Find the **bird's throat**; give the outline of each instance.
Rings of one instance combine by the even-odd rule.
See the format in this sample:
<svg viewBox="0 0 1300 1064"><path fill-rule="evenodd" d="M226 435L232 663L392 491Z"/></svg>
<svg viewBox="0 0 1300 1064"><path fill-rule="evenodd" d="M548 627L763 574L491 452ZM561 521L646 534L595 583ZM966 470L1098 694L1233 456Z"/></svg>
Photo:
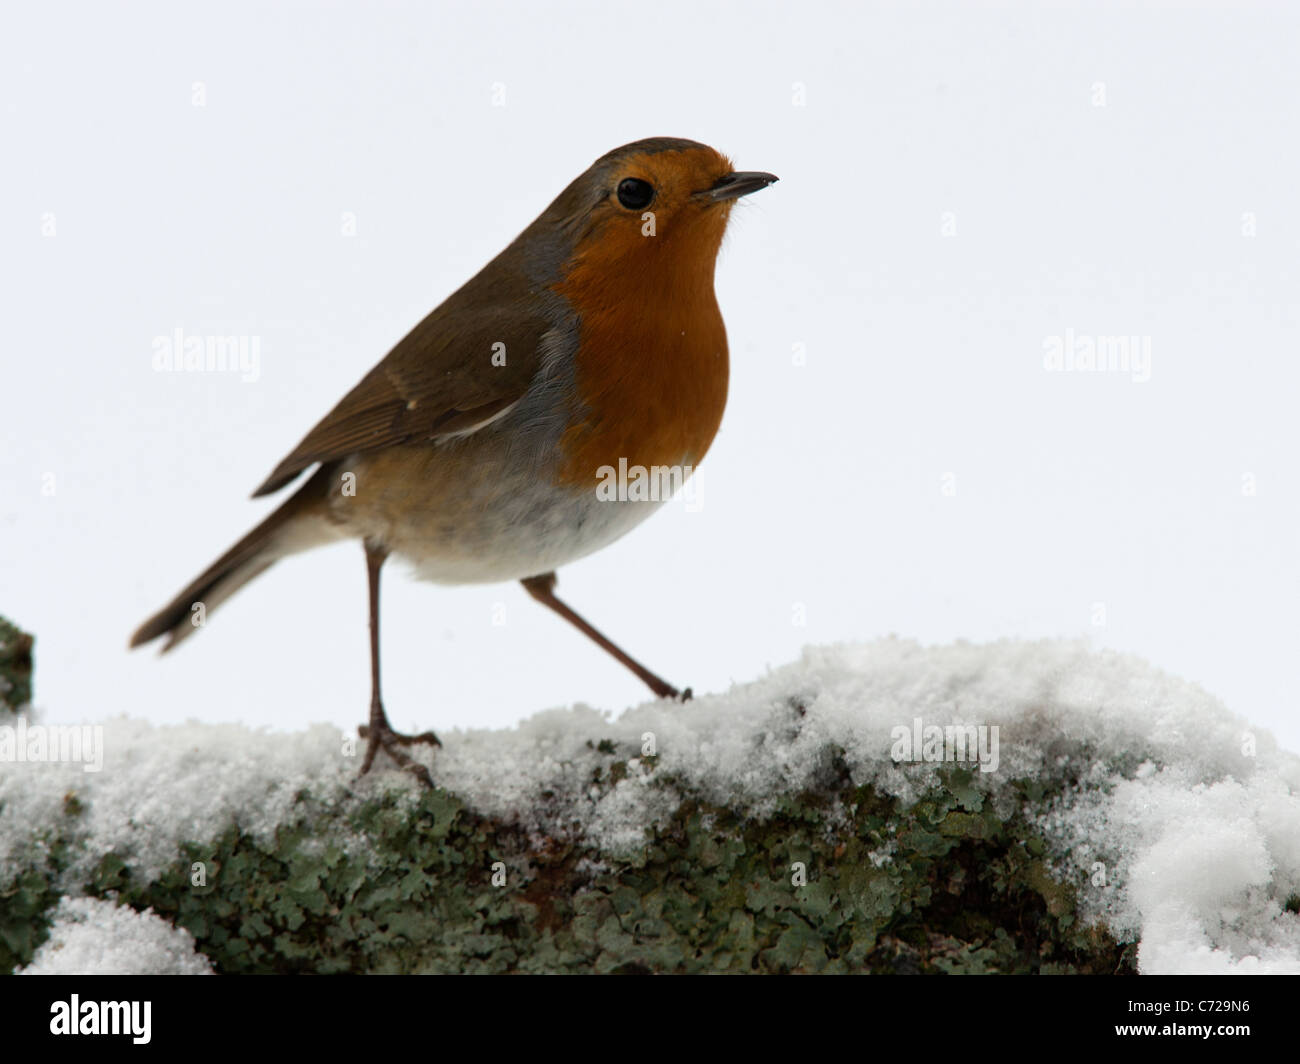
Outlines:
<svg viewBox="0 0 1300 1064"><path fill-rule="evenodd" d="M575 311L580 326L575 377L580 416L562 437L562 480L575 486L596 485L604 468L694 466L703 458L718 428L725 404L729 369L725 329L713 289L713 268L719 238L707 229L697 234L678 234L639 238L651 242L609 262L610 240L601 240L602 254L578 254L573 267L556 288Z"/></svg>

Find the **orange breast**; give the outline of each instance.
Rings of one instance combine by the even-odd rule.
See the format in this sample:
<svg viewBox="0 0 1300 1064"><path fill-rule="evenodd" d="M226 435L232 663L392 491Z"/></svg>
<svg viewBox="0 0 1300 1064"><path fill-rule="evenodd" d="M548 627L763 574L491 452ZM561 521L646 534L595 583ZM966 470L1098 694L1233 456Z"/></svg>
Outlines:
<svg viewBox="0 0 1300 1064"><path fill-rule="evenodd" d="M561 479L576 486L595 485L600 466L617 466L621 457L631 466L698 465L718 430L725 404L729 370L726 332L713 289L714 265L727 215L722 210L695 225L646 237L636 231L606 232L578 247L567 273L556 288L576 312L580 324L575 378L580 399L589 412L586 420L569 428L560 442L564 455Z"/></svg>

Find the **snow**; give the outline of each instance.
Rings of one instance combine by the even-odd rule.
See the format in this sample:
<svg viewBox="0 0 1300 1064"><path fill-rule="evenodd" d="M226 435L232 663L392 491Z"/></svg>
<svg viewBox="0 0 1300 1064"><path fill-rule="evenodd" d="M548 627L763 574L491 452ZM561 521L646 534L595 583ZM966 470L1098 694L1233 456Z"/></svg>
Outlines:
<svg viewBox="0 0 1300 1064"><path fill-rule="evenodd" d="M855 783L869 783L907 803L921 793L934 765L895 762L890 757L898 730L958 724L997 729L996 771L972 771L972 783L1005 815L1020 801L1010 782L1032 778L1062 795L1035 812L1057 874L1079 888L1081 912L1127 940L1138 939L1141 972L1300 972L1300 918L1282 908L1300 889L1300 760L1201 689L1131 657L1068 641L1008 641L928 647L897 638L807 649L800 660L749 683L681 705L655 701L637 706L615 719L585 706L539 712L515 729L443 732L444 748L427 755L437 781L483 814L515 820L533 833L573 833L609 855L635 849L687 792L762 817L782 796L817 784L838 750ZM231 822L265 835L289 814L300 791L324 801L353 801L374 787L413 788L407 775L387 772L353 786L360 753L331 725L283 736L232 725L159 727L124 718L106 723L103 772L84 773L78 765L1 764L0 874L33 843L29 826L51 820L72 788L85 806L85 830L68 884L111 848L148 876L169 862L181 840L215 836ZM616 786L592 786L593 771L612 759L595 747L611 740L630 771ZM83 920L104 943L113 924L101 915ZM90 971L100 971L89 949L72 955ZM60 928L83 911L60 914ZM123 963L110 949L104 963Z"/></svg>
<svg viewBox="0 0 1300 1064"><path fill-rule="evenodd" d="M307 789L326 801L345 793L357 761L341 756L344 740L338 729L319 725L287 737L237 725L202 725L156 726L139 719L120 717L104 722L104 768L88 774L79 763L0 763L0 801L9 830L0 830L0 881L7 866L31 843L25 826L54 822L68 794L74 792L83 805L83 837L65 878L69 885L85 878L101 855L112 850L130 859L142 878L153 878L174 860L180 841L212 838L234 822L263 839L287 818L299 792Z"/></svg>
<svg viewBox="0 0 1300 1064"><path fill-rule="evenodd" d="M207 959L195 952L195 942L189 932L172 926L149 910L142 913L96 898L65 898L59 902L49 938L38 950L31 964L18 973L28 975L67 975L90 974L113 975L198 975L213 974Z"/></svg>

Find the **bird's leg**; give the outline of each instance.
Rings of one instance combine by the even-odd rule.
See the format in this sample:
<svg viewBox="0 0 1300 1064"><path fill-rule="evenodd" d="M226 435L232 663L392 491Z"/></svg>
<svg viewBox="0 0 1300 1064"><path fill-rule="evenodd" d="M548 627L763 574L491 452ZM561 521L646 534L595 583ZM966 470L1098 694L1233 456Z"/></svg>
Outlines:
<svg viewBox="0 0 1300 1064"><path fill-rule="evenodd" d="M629 669L648 685L657 697L670 698L686 701L693 697L690 688L680 691L642 665L607 638L554 594L557 578L555 571L521 580L523 586L533 598L554 611L567 620Z"/></svg>
<svg viewBox="0 0 1300 1064"><path fill-rule="evenodd" d="M442 746L432 730L415 736L395 732L388 721L380 696L379 637L379 588L380 570L388 555L387 549L367 539L365 545L368 576L370 646L372 693L368 725L358 728L360 737L369 741L360 774L365 775L371 768L381 746L400 767L416 776L423 783L432 788L433 781L427 768L396 747L422 743Z"/></svg>

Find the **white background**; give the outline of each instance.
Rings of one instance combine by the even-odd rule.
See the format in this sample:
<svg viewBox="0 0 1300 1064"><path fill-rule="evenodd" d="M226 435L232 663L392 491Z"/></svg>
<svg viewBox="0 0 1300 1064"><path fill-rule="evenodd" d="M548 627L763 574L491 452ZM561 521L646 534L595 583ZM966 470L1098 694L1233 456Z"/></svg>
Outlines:
<svg viewBox="0 0 1300 1064"><path fill-rule="evenodd" d="M1300 294L1300 17L1282 6L709 4L648 4L68 4L9 9L0 28L0 261L4 335L0 389L0 611L37 634L37 701L55 721L133 715L299 727L308 721L361 722L369 695L362 548L348 543L285 561L242 592L174 655L125 651L127 635L276 503L246 497L286 452L417 320L488 260L600 153L646 135L690 136L782 179L737 209L716 279L732 345L733 387L724 426L700 473L701 511L673 504L616 545L560 574L563 596L670 681L716 691L797 657L802 645L898 634L928 642L1067 635L1136 653L1207 688L1300 750L1296 700ZM384 696L398 727L504 725L545 707L581 701L616 711L646 696L638 681L514 586L435 588L390 565L384 591ZM261 379L152 371L152 340L174 330L260 336ZM1065 332L1150 336L1151 379L1044 371L1044 339ZM357 236L340 235L343 212L356 214Z"/></svg>

